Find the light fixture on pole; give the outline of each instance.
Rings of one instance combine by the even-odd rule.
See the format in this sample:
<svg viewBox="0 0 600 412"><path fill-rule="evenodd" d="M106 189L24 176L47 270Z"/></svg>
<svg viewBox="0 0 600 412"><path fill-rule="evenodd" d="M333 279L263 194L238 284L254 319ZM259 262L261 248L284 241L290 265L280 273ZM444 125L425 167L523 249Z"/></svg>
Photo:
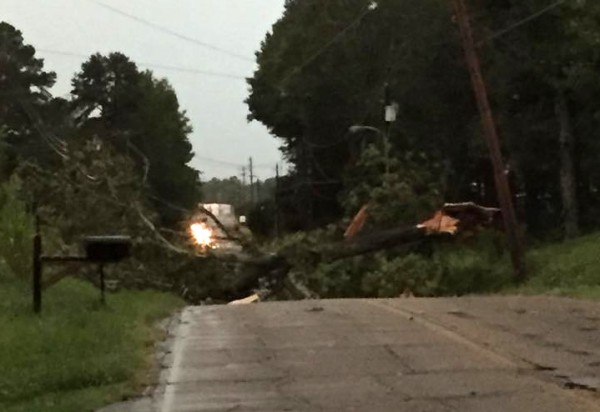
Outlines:
<svg viewBox="0 0 600 412"><path fill-rule="evenodd" d="M389 171L389 164L388 151L389 143L385 132L376 127L364 125L353 125L349 127L348 132L353 134L358 133L364 131L368 131L376 133L379 137L381 149L384 154L385 158L385 169L386 175Z"/></svg>

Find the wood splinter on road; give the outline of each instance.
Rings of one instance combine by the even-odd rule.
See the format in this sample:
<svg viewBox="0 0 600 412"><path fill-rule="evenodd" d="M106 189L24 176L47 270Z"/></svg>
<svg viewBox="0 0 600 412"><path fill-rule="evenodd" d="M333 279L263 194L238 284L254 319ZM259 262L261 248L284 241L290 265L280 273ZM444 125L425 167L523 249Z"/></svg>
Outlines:
<svg viewBox="0 0 600 412"><path fill-rule="evenodd" d="M229 305L243 305L248 304L255 303L260 301L260 297L258 294L254 294L250 296L245 298L229 302Z"/></svg>

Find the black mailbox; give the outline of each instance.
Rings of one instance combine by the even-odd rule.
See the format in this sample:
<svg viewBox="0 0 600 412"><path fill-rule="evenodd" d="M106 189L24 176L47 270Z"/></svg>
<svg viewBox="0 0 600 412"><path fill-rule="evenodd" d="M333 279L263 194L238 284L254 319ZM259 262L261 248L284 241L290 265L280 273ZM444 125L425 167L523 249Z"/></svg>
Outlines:
<svg viewBox="0 0 600 412"><path fill-rule="evenodd" d="M132 242L130 237L126 236L90 236L83 239L87 259L92 262L103 263L111 263L120 261L130 256L131 252L131 246Z"/></svg>
<svg viewBox="0 0 600 412"><path fill-rule="evenodd" d="M41 313L42 297L42 272L44 263L79 262L88 262L97 264L100 280L101 302L105 304L105 287L104 266L108 263L116 263L131 256L132 242L130 236L88 236L83 239L83 246L85 250L85 256L42 256L42 240L39 231L39 227L36 227L36 233L33 239L33 302L34 312Z"/></svg>

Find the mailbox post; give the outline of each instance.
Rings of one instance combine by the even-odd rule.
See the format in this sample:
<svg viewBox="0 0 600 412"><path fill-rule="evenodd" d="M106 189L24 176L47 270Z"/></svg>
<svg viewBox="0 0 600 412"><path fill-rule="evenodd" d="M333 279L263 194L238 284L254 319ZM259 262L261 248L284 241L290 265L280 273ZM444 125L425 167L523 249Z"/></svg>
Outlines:
<svg viewBox="0 0 600 412"><path fill-rule="evenodd" d="M100 280L101 298L102 303L105 303L105 285L104 266L108 263L116 263L130 256L131 240L128 236L92 236L84 238L84 242L87 261L98 264L98 272Z"/></svg>
<svg viewBox="0 0 600 412"><path fill-rule="evenodd" d="M42 239L39 230L39 224L36 223L36 231L33 241L33 277L32 281L33 297L33 308L35 313L41 313L42 303L42 283L43 265L49 263L82 262L98 264L98 271L100 282L101 298L101 302L105 304L105 287L104 266L109 263L116 263L128 258L131 254L131 238L127 236L89 236L84 238L83 243L85 252L85 256L44 256L42 253Z"/></svg>

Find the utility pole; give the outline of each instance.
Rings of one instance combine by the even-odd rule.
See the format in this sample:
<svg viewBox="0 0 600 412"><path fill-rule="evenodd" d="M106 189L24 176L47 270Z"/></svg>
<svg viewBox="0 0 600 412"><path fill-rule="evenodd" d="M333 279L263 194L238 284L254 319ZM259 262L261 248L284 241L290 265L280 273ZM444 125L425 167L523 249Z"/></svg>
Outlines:
<svg viewBox="0 0 600 412"><path fill-rule="evenodd" d="M275 173L276 171L275 190L274 198L275 202L275 234L278 239L280 236L280 204L279 200L280 184L279 168L279 164L276 164Z"/></svg>
<svg viewBox="0 0 600 412"><path fill-rule="evenodd" d="M253 162L253 161L252 157L250 157L249 160L249 164L250 184L250 199L251 205L254 205L255 201L254 184Z"/></svg>
<svg viewBox="0 0 600 412"><path fill-rule="evenodd" d="M256 182L256 188L255 192L256 199L256 203L260 204L261 200L261 181L259 177L257 175Z"/></svg>
<svg viewBox="0 0 600 412"><path fill-rule="evenodd" d="M520 281L525 279L524 254L521 237L519 231L506 171L506 166L502 157L498 134L481 69L480 61L477 53L467 9L464 0L453 0L456 17L459 27L466 59L482 122L484 138L488 147L493 167L497 193L509 244L514 271L515 280Z"/></svg>
<svg viewBox="0 0 600 412"><path fill-rule="evenodd" d="M313 225L314 206L312 192L312 187L310 167L310 163L312 159L312 153L306 137L302 137L298 145L298 169L299 189L296 193L295 203L300 216L302 220L302 225L305 230L310 230Z"/></svg>
<svg viewBox="0 0 600 412"><path fill-rule="evenodd" d="M305 222L307 230L311 230L313 228L314 206L314 201L312 191L312 181L311 162L313 159L312 149L305 136L302 141L302 161L303 165L302 176L304 197L303 201L303 205L305 212Z"/></svg>
<svg viewBox="0 0 600 412"><path fill-rule="evenodd" d="M245 204L246 200L246 167L244 166L242 166L242 177L241 196L241 204Z"/></svg>
<svg viewBox="0 0 600 412"><path fill-rule="evenodd" d="M389 174L390 152L391 147L390 142L390 135L392 123L396 121L397 113L395 104L391 100L389 83L386 82L384 90L384 105L383 109L384 113L384 118L385 126L383 138L384 142L385 170L386 175Z"/></svg>

